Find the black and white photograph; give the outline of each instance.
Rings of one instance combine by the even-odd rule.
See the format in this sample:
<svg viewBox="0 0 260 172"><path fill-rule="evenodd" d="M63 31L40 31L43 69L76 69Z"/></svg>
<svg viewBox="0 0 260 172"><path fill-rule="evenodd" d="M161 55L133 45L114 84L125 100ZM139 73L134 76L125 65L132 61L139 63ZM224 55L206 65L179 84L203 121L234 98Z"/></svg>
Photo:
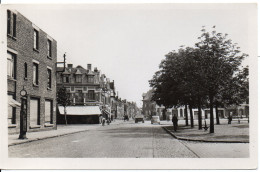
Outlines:
<svg viewBox="0 0 260 172"><path fill-rule="evenodd" d="M1 81L1 110L1 158L0 168L5 169L256 169L258 160L257 143L257 79L257 3L86 3L64 4L1 4Z"/></svg>

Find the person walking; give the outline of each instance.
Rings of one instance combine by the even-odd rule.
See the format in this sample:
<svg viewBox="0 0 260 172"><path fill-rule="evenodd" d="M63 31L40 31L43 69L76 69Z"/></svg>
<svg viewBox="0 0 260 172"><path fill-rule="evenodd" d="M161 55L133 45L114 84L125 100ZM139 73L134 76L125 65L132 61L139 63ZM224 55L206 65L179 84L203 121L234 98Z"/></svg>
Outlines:
<svg viewBox="0 0 260 172"><path fill-rule="evenodd" d="M105 121L106 121L104 117L102 119L102 126L105 126Z"/></svg>
<svg viewBox="0 0 260 172"><path fill-rule="evenodd" d="M174 130L175 131L177 131L178 123L178 119L176 115L174 115L172 119Z"/></svg>

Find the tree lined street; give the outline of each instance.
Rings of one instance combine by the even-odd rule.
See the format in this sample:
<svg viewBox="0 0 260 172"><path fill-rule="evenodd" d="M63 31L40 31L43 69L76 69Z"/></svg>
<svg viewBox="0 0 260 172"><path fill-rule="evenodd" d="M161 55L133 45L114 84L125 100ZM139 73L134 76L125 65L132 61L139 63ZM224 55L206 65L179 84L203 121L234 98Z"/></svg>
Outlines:
<svg viewBox="0 0 260 172"><path fill-rule="evenodd" d="M98 125L90 127L88 131L68 135L60 137L56 137L22 144L9 147L9 157L42 158L63 158L110 158L209 158L220 157L224 158L239 157L241 158L249 156L249 144L239 143L206 143L182 141L175 139L165 131L162 127L171 125L172 122L162 121L161 125L151 125L150 121L145 121L145 123L134 123L134 121L130 120L131 121L118 123L117 125L102 126Z"/></svg>

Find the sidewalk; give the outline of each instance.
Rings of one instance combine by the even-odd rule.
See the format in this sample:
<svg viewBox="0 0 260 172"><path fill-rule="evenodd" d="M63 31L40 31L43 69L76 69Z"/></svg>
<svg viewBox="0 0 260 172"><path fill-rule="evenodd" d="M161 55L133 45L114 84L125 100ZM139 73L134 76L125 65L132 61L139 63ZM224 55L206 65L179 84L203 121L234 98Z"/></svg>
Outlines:
<svg viewBox="0 0 260 172"><path fill-rule="evenodd" d="M221 122L220 120L220 125L214 125L214 133L209 133L209 128L206 132L204 129L200 130L198 130L198 126L196 122L193 129L189 126L185 126L185 125L182 121L179 125L178 129L175 133L173 126L169 126L163 127L167 132L177 139L181 140L192 141L208 142L233 143L249 143L249 123L245 121L244 121L239 124L236 122L232 122L232 124L227 124L227 122L223 120ZM207 126L209 127L209 121L207 121ZM202 127L204 127L204 120L203 123Z"/></svg>
<svg viewBox="0 0 260 172"><path fill-rule="evenodd" d="M22 140L18 139L19 135L20 134L8 135L8 146L11 146L25 143L43 139L56 137L63 136L76 133L82 132L95 129L102 127L104 127L100 124L70 124L66 125L57 125L57 130L52 130L36 132L26 132L28 133L26 135L28 139L27 139ZM109 124L112 125L118 125L124 122L123 120L116 120Z"/></svg>

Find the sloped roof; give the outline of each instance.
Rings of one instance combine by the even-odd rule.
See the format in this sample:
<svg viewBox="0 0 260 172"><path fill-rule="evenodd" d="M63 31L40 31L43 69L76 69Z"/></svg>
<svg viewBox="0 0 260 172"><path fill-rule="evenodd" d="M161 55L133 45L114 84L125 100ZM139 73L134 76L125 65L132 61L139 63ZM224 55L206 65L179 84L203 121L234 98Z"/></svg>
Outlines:
<svg viewBox="0 0 260 172"><path fill-rule="evenodd" d="M65 68L65 71L61 74L70 74L69 70Z"/></svg>
<svg viewBox="0 0 260 172"><path fill-rule="evenodd" d="M78 69L77 69L75 74L81 75L82 74L80 70Z"/></svg>

